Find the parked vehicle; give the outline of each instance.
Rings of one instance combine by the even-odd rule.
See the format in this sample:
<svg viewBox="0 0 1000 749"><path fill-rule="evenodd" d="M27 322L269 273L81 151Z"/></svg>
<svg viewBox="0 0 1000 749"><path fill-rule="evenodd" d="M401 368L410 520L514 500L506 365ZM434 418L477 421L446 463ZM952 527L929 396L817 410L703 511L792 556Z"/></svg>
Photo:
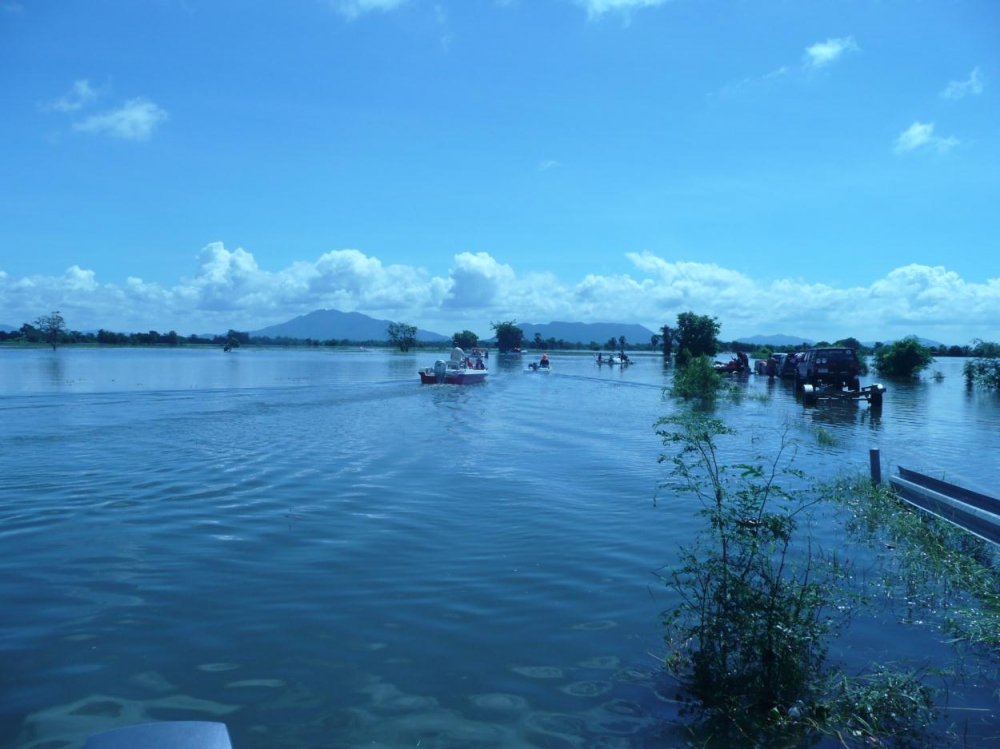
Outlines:
<svg viewBox="0 0 1000 749"><path fill-rule="evenodd" d="M845 388L854 391L860 390L860 361L853 349L844 347L833 347L829 348L813 348L799 354L796 362L795 377L796 388L801 389L804 384L817 385L821 384Z"/></svg>
<svg viewBox="0 0 1000 749"><path fill-rule="evenodd" d="M801 352L792 353L786 354L782 360L779 367L779 375L781 378L794 379L796 375L798 361L804 354Z"/></svg>

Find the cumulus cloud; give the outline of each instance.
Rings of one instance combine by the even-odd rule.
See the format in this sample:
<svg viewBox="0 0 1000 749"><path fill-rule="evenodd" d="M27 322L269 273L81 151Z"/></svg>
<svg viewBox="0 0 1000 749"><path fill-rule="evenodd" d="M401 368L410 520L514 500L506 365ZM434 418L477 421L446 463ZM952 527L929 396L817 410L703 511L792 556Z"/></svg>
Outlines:
<svg viewBox="0 0 1000 749"><path fill-rule="evenodd" d="M74 129L83 132L108 135L129 140L147 140L155 128L167 119L167 112L152 102L142 98L137 98L129 101L118 109L92 116L81 122L73 124Z"/></svg>
<svg viewBox="0 0 1000 749"><path fill-rule="evenodd" d="M352 20L366 13L377 11L389 11L401 6L410 0L330 0L332 7L339 13L345 17Z"/></svg>
<svg viewBox="0 0 1000 749"><path fill-rule="evenodd" d="M74 82L70 92L44 105L42 109L63 112L75 112L85 107L97 98L97 91L92 88L88 80L82 79Z"/></svg>
<svg viewBox="0 0 1000 749"><path fill-rule="evenodd" d="M941 97L948 99L955 100L961 99L971 95L978 95L982 93L984 85L980 69L978 66L971 71L968 79L961 81L950 81L947 86L941 93Z"/></svg>
<svg viewBox="0 0 1000 749"><path fill-rule="evenodd" d="M852 36L840 38L833 38L812 45L805 50L805 62L807 66L816 69L826 67L840 58L846 53L861 51Z"/></svg>
<svg viewBox="0 0 1000 749"><path fill-rule="evenodd" d="M920 149L933 149L943 154L959 144L959 140L953 137L942 137L934 135L934 124L915 122L897 137L894 148L897 153L904 153Z"/></svg>
<svg viewBox="0 0 1000 749"><path fill-rule="evenodd" d="M183 334L257 329L320 309L335 309L405 322L446 334L463 327L488 336L490 321L512 319L524 322L570 321L641 323L654 330L688 310L719 317L725 337L778 332L835 340L850 335L866 340L888 340L914 333L946 342L963 344L975 337L995 339L1000 310L1000 277L975 284L942 266L907 265L865 285L843 288L797 279L760 280L717 264L670 260L647 252L626 254L632 272L612 275L591 274L569 283L548 273L521 273L485 252L464 252L455 256L447 276L431 276L424 269L407 265L388 265L355 249L332 250L311 261L300 261L276 272L261 268L252 254L241 248L230 250L218 241L200 250L194 275L169 288L133 277L122 284L101 284L94 271L73 266L60 276L14 277L0 269L0 305L7 324L18 326L51 309L60 309L74 329L104 328L118 331L175 330Z"/></svg>

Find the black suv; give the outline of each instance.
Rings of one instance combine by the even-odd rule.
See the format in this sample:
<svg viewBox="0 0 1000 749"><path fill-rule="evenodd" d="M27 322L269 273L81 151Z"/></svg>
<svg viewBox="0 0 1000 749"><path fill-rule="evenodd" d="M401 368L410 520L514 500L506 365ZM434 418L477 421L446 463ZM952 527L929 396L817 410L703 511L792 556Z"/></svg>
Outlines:
<svg viewBox="0 0 1000 749"><path fill-rule="evenodd" d="M795 372L796 389L801 389L802 385L808 383L814 385L822 384L846 387L850 390L860 390L859 372L862 367L854 349L843 347L833 347L831 348L812 348L799 355Z"/></svg>

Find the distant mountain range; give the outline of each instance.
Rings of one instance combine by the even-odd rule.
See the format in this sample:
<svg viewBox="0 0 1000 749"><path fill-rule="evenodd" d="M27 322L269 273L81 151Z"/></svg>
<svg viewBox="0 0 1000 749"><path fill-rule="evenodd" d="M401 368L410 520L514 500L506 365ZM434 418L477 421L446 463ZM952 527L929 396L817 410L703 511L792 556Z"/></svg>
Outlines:
<svg viewBox="0 0 1000 749"><path fill-rule="evenodd" d="M252 337L261 337L324 340L379 341L388 341L387 327L394 321L377 319L355 312L343 312L336 310L318 310L285 322L249 332ZM418 328L416 335L418 340L428 342L438 342L449 341L452 337Z"/></svg>
<svg viewBox="0 0 1000 749"><path fill-rule="evenodd" d="M541 339L546 341L551 338L569 343L577 343L588 344L594 341L602 346L612 338L617 340L623 335L626 340L626 346L639 343L648 344L655 333L642 325L617 323L576 323L555 321L545 324L518 323L518 327L524 332L524 339L526 343L533 341L536 333L540 335Z"/></svg>
<svg viewBox="0 0 1000 749"><path fill-rule="evenodd" d="M735 339L739 342L762 346L798 346L807 347L812 346L817 342L808 338L779 334L772 335L758 335ZM904 337L915 337L921 345L929 347L942 347L942 343L914 335ZM862 345L868 348L874 348L875 341L861 341ZM884 344L888 344L900 339L891 339L880 342Z"/></svg>
<svg viewBox="0 0 1000 749"><path fill-rule="evenodd" d="M387 340L387 327L393 321L376 319L357 312L346 313L335 310L318 310L289 321L249 332L252 337L261 337L324 340L339 340L346 339L354 341ZM654 332L643 326L635 324L554 322L545 324L518 323L518 327L524 332L525 342L533 341L537 332L543 340L553 339L567 342L588 344L593 341L603 345L612 337L617 340L624 335L627 343L648 343ZM433 343L450 341L452 336L417 328L417 340Z"/></svg>
<svg viewBox="0 0 1000 749"><path fill-rule="evenodd" d="M4 324L0 324L0 332L13 332L20 329L19 327L17 328Z"/></svg>
<svg viewBox="0 0 1000 749"><path fill-rule="evenodd" d="M737 342L758 345L787 346L809 346L813 344L813 340L802 337L783 335L785 334L775 334L771 335L758 335L736 339Z"/></svg>

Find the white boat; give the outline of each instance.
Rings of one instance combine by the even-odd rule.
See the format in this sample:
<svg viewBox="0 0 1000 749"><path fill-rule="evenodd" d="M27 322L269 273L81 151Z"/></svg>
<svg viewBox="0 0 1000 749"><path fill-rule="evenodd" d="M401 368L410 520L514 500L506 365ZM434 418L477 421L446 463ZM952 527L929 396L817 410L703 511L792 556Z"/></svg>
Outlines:
<svg viewBox="0 0 1000 749"><path fill-rule="evenodd" d="M433 366L423 368L418 371L422 384L455 384L460 385L475 384L485 382L488 374L488 370L482 358L478 357L474 359L470 356L466 356L461 348L454 347L448 360L437 360Z"/></svg>
<svg viewBox="0 0 1000 749"><path fill-rule="evenodd" d="M612 354L607 356L599 355L599 358L595 360L598 365L623 366L631 364L631 360L618 354Z"/></svg>
<svg viewBox="0 0 1000 749"><path fill-rule="evenodd" d="M534 372L546 374L551 373L551 364L546 354L543 354L539 361L529 363L525 368L525 372Z"/></svg>

